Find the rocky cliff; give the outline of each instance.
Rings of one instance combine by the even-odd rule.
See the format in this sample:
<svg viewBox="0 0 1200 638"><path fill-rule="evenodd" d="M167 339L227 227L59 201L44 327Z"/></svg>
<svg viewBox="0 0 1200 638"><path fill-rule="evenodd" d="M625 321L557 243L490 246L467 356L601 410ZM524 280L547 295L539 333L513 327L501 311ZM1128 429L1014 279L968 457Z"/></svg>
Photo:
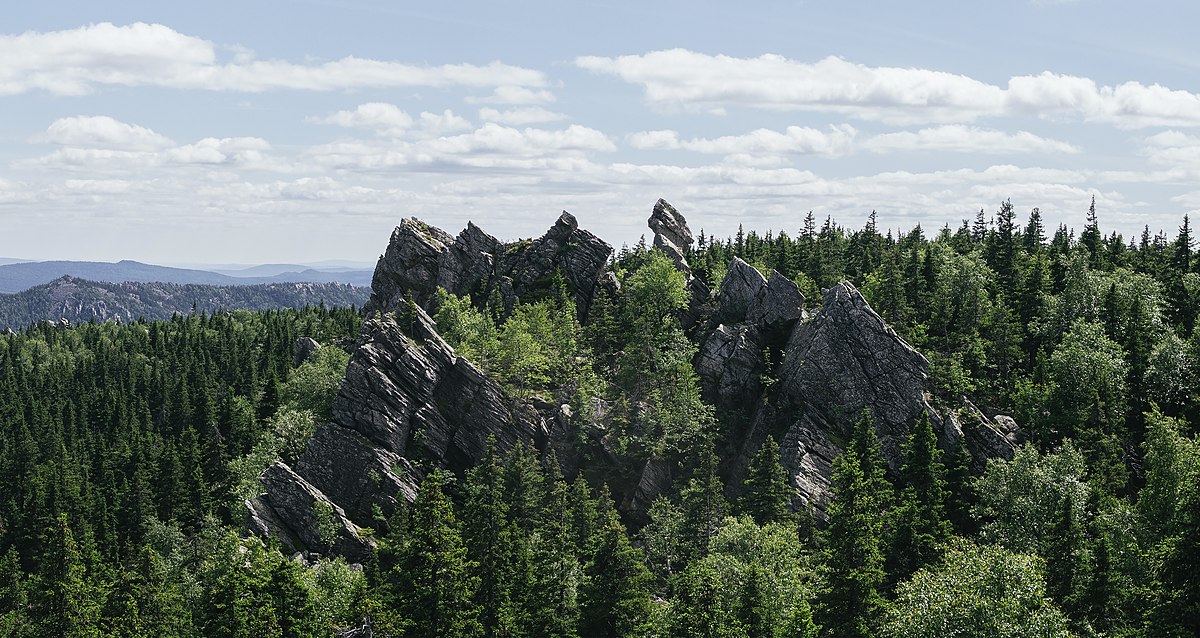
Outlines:
<svg viewBox="0 0 1200 638"><path fill-rule="evenodd" d="M396 229L376 269L369 312L333 407L333 422L320 427L293 468L277 462L263 477L268 492L248 503L251 530L278 535L290 549L335 552L356 558L369 554L370 541L360 528L380 526L402 501L413 499L423 471L436 466L462 471L481 460L490 439L503 451L530 440L540 450L553 448L570 473L579 463L568 407L515 399L442 340L425 309L439 287L511 310L516 301L537 298L558 275L568 284L583 318L599 285L616 291L617 281L605 270L611 248L564 212L550 230L538 239L504 244L471 224L455 238L414 219L405 219ZM731 263L715 294L694 274L685 257L693 236L684 218L668 203L659 199L649 220L655 247L668 255L685 277L693 300L681 320L700 346L694 362L704 399L713 404L729 435L721 466L734 493L753 454L769 435L780 440L783 464L790 472L798 506L812 506L820 519L826 506L833 459L844 449L853 420L867 410L873 414L885 457L891 469L898 469L902 442L922 413L930 416L946 449L962 444L977 460L1012 455L1018 430L1010 418L989 419L975 408L954 412L933 405L927 391L928 361L890 329L854 286L845 281L825 291L819 304L809 309L797 285L776 271L767 276L738 258ZM671 484L671 467L653 459L608 473L633 477L618 502L634 518ZM592 463L623 463L629 460L603 454Z"/></svg>
<svg viewBox="0 0 1200 638"><path fill-rule="evenodd" d="M277 536L290 550L329 551L355 557L369 555L370 539L358 532L363 527L380 528L402 500L412 501L425 469L435 467L463 471L483 459L489 439L502 451L528 441L543 450L552 445L567 464L573 460L563 407L517 401L505 395L498 384L461 356L438 335L434 322L425 310L439 286L460 295L499 299L509 311L518 300L546 293L553 279L560 274L574 295L582 317L613 249L594 235L578 228L575 218L566 212L540 239L503 244L472 224L455 238L414 219L403 220L378 263L366 320L333 405L333 422L319 427L293 469L278 461L262 477L268 493L247 503L251 530ZM321 540L314 527L319 521L310 514L314 502L332 506L339 531L335 540Z"/></svg>

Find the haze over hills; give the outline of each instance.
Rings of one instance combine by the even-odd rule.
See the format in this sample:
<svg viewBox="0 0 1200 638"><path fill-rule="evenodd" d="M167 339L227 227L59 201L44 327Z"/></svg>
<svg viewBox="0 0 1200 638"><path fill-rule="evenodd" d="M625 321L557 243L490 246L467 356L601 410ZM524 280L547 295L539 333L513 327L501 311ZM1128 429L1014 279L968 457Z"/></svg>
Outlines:
<svg viewBox="0 0 1200 638"><path fill-rule="evenodd" d="M254 266L243 269L220 271L173 267L148 264L131 260L123 260L118 262L54 261L8 263L0 265L0 293L14 293L67 276L94 281L118 283L129 282L153 282L231 286L289 282L340 283L362 286L369 285L372 273L371 269L350 269L338 266L327 270L287 264Z"/></svg>
<svg viewBox="0 0 1200 638"><path fill-rule="evenodd" d="M211 313L224 310L271 310L283 308L300 308L322 304L331 307L362 306L369 297L370 289L334 282L270 283L228 286L152 282L148 283L136 282L115 283L91 281L64 276L49 283L33 287L18 293L0 296L0 330L9 329L17 330L42 320L59 321L64 319L73 324L91 321L123 321L169 319L177 314L187 314L195 310Z"/></svg>

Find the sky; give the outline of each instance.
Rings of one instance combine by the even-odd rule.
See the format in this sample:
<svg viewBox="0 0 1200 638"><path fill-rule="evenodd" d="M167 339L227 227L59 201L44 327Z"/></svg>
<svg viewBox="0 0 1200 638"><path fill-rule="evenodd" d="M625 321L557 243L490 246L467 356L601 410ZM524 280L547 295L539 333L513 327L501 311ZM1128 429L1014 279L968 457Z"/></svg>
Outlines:
<svg viewBox="0 0 1200 638"><path fill-rule="evenodd" d="M1116 0L952 2L896 2L644 0L640 2L537 1L420 3L397 0L259 0L184 2L21 2L8 7L0 28L0 257L179 263L374 261L400 218L415 216L454 234L470 220L503 240L540 236L565 209L614 246L638 241L656 199L663 197L708 235L729 236L739 228L797 232L807 212L859 229L873 209L881 227L906 231L919 222L928 231L995 211L1009 198L1022 219L1036 206L1049 226L1081 228L1093 196L1102 230L1136 238L1145 226L1173 237L1185 214L1200 214L1200 53L1194 39L1200 3Z"/></svg>

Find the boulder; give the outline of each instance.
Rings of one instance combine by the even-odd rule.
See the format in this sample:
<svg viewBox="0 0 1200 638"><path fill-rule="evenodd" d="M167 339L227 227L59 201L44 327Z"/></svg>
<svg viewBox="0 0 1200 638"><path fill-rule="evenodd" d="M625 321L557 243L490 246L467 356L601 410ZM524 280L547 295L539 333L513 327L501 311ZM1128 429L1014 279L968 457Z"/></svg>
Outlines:
<svg viewBox="0 0 1200 638"><path fill-rule="evenodd" d="M292 347L292 363L293 367L297 367L310 359L322 347L319 343L310 337L302 336L297 338Z"/></svg>
<svg viewBox="0 0 1200 638"><path fill-rule="evenodd" d="M354 562L364 562L370 558L374 543L363 535L360 528L350 521L343 510L320 491L282 462L277 462L267 468L260 478L266 490L264 494L247 502L248 518L247 527L253 532L263 536L272 535L279 539L289 551L334 553Z"/></svg>

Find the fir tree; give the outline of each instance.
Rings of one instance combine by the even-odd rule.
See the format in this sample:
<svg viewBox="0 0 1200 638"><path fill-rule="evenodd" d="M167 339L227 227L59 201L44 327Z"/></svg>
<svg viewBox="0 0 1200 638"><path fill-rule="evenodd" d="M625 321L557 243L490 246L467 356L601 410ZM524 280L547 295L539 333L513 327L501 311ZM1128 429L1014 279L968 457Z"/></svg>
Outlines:
<svg viewBox="0 0 1200 638"><path fill-rule="evenodd" d="M846 451L835 459L831 484L832 498L828 510L829 522L825 560L826 588L821 597L819 609L823 635L835 638L869 638L875 636L881 621L883 601L879 591L884 582L883 555L881 549L882 495L880 481L884 481L880 461L871 458L871 452L878 456L878 445L872 420L865 416L856 423L855 437Z"/></svg>
<svg viewBox="0 0 1200 638"><path fill-rule="evenodd" d="M752 459L744 483L739 505L742 513L752 516L760 525L775 522L783 522L791 519L791 501L794 491L789 484L789 474L781 465L779 445L773 437L768 437Z"/></svg>
<svg viewBox="0 0 1200 638"><path fill-rule="evenodd" d="M614 511L610 511L599 527L591 558L586 570L587 578L581 592L581 622L579 634L584 638L623 638L641 635L648 620L651 604L649 587L652 577L643 562L641 552L631 545L624 529Z"/></svg>
<svg viewBox="0 0 1200 638"><path fill-rule="evenodd" d="M389 577L392 584L390 591L395 610L402 621L401 635L407 638L438 638L444 636L471 637L481 634L477 608L472 600L479 580L475 577L475 564L468 559L451 502L444 491L447 479L444 473L436 471L429 474L422 483L412 509L407 533L396 552L395 565Z"/></svg>

